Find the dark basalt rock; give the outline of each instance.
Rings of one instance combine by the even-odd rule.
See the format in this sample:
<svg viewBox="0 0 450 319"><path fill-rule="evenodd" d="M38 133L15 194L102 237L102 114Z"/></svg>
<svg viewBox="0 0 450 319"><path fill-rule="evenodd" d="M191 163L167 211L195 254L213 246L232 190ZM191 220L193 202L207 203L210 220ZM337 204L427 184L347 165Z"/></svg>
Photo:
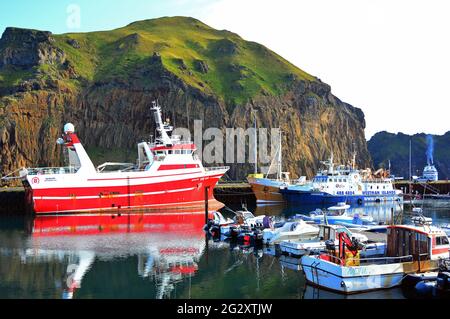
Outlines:
<svg viewBox="0 0 450 319"><path fill-rule="evenodd" d="M212 46L212 50L217 54L224 55L232 55L236 53L238 49L238 45L234 42L226 38L225 39L221 39L214 42Z"/></svg>
<svg viewBox="0 0 450 319"><path fill-rule="evenodd" d="M8 27L4 32L0 41L0 68L10 66L19 67L23 69L27 69L44 64L59 64L64 62L66 58L64 52L52 44L54 43L51 32L14 28Z"/></svg>
<svg viewBox="0 0 450 319"><path fill-rule="evenodd" d="M208 73L209 69L209 67L206 61L200 60L194 60L194 68L199 72L204 74Z"/></svg>
<svg viewBox="0 0 450 319"><path fill-rule="evenodd" d="M177 127L189 127L193 136L194 120L203 120L203 129L214 127L225 133L226 128L247 128L254 122L248 118L255 113L259 127L270 129L281 127L283 135L283 169L291 172L293 179L303 174L311 178L319 166L319 161L328 157L332 149L337 163L346 163L355 148L358 154L357 163L360 168L371 167L371 161L364 136L365 120L361 110L343 102L331 94L330 86L318 80L307 80L286 72L274 86L261 88L250 99L238 102L229 101L212 89L215 79L208 78L211 84L202 76L186 81L185 74L191 74L186 62L180 59L174 61L182 71L176 74L167 68L159 52L167 52L167 46L163 43L153 46L154 53L145 57L135 66L127 66L127 75L122 77L102 77L84 78L77 75L75 63L66 57L65 53L56 47L54 39L49 32L8 28L0 40L0 68L7 67L7 71L33 71L20 84L0 85L0 169L1 173L10 172L20 167L61 165L63 159L61 150L54 141L60 136L62 126L69 121L75 124L81 140L88 149L99 147L117 151L127 157L121 160L134 161L136 141L146 140L155 130L152 114L149 107L156 98L164 108L165 114L175 122ZM214 72L211 66L217 67L216 59L223 59L227 63L219 66L230 78L218 78L225 86L241 92L248 89L246 81L239 81L252 74L252 70L240 64L238 57L233 55L244 49L228 38L214 41L207 47L191 46L197 50L206 50L205 58L193 60L193 68L203 74ZM140 36L132 33L111 43L112 52L119 55L140 41ZM231 167L228 177L242 181L253 168L252 164L225 163ZM256 50L268 50L251 42ZM34 71L41 64L48 64L44 68Z"/></svg>
<svg viewBox="0 0 450 319"><path fill-rule="evenodd" d="M68 39L67 42L68 44L77 49L79 49L81 47L78 41L74 39Z"/></svg>

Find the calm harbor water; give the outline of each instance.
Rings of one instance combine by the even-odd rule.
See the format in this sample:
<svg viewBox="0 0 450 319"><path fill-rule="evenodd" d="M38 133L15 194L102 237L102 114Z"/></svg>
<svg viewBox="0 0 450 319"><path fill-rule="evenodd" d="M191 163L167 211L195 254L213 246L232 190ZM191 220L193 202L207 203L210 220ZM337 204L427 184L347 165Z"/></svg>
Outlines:
<svg viewBox="0 0 450 319"><path fill-rule="evenodd" d="M149 219L141 215L103 216L28 218L14 216L0 218L0 298L190 298L347 298L408 298L409 294L400 288L357 295L347 297L305 285L305 279L294 258L272 256L267 250L232 246L224 242L215 242L206 239L202 227L204 218L202 214L188 214L168 224L162 219ZM356 212L369 213L376 221L390 222L392 207L397 213L401 210L398 204L374 204L351 209ZM450 223L450 203L433 201L423 204L424 215L431 217L439 223ZM266 214L284 216L312 211L315 207L248 207L257 214ZM224 215L233 216L227 209L222 209Z"/></svg>

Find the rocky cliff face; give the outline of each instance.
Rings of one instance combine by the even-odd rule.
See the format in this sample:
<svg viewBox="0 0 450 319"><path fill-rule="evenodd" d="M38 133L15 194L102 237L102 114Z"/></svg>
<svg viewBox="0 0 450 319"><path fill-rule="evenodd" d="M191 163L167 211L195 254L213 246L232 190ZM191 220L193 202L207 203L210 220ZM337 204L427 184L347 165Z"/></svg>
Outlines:
<svg viewBox="0 0 450 319"><path fill-rule="evenodd" d="M337 162L348 162L354 149L358 152L358 166L369 167L371 163L364 136L365 120L361 110L342 102L332 94L328 85L296 68L269 50L257 44L245 41L230 32L213 30L196 20L188 18L166 18L132 24L128 27L105 33L53 35L48 32L8 28L0 40L0 168L5 174L21 166L49 166L62 164L62 151L55 143L66 121L74 123L81 139L97 164L103 159L134 160L136 143L154 133L154 124L149 107L156 98L177 127L194 127L194 120L203 120L203 128L216 127L225 132L225 128L239 127L246 128L254 125L250 114L255 114L258 127L282 127L284 170L291 171L293 176L306 175L310 178L319 166L319 160L326 159L332 150ZM231 164L230 178L242 180L254 165L248 164ZM185 23L184 32L171 33L171 26L179 27ZM170 42L165 39L169 37L183 37ZM161 34L159 39L149 38L156 35Z"/></svg>

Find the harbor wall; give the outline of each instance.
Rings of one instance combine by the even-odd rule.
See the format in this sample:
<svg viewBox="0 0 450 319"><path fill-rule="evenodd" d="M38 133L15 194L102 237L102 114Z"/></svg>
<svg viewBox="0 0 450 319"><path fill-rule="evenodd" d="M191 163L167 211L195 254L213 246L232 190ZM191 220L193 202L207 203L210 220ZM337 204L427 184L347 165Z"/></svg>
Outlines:
<svg viewBox="0 0 450 319"><path fill-rule="evenodd" d="M424 194L436 194L436 190L440 194L450 194L450 181L446 180L439 180L441 181L431 182L426 183L412 182L411 184L407 181L398 181L394 183L394 188L401 190L406 194L410 193L409 187L411 186L411 193L423 195Z"/></svg>
<svg viewBox="0 0 450 319"><path fill-rule="evenodd" d="M16 188L4 188L0 189L0 215L10 215L25 214L25 193L24 188L18 187Z"/></svg>

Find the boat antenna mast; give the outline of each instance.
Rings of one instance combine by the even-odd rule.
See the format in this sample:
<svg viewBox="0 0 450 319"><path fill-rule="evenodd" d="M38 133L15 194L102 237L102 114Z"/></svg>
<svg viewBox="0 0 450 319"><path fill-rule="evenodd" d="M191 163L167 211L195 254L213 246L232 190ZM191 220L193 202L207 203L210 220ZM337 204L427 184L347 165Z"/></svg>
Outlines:
<svg viewBox="0 0 450 319"><path fill-rule="evenodd" d="M282 132L280 128L279 135L279 140L278 155L277 172L277 179L280 180L282 179Z"/></svg>
<svg viewBox="0 0 450 319"><path fill-rule="evenodd" d="M322 164L328 167L328 173L331 173L332 174L334 170L333 163L333 151L331 151L330 157L328 161L321 161Z"/></svg>
<svg viewBox="0 0 450 319"><path fill-rule="evenodd" d="M172 132L173 128L172 126L168 125L168 123L163 122L161 112L161 108L158 104L157 101L153 101L152 104L151 110L155 111L154 116L157 128L157 130L160 134L161 136L159 139L163 144L167 146L173 146L172 139L169 137L168 132Z"/></svg>
<svg viewBox="0 0 450 319"><path fill-rule="evenodd" d="M254 135L255 133L254 140L254 164L255 162L254 169L254 174L257 174L258 172L258 154L257 147L258 143L257 130L256 116L253 111L254 125Z"/></svg>
<svg viewBox="0 0 450 319"><path fill-rule="evenodd" d="M356 152L357 154L356 150L355 143L353 143L353 150L352 165L352 170L355 170L356 166Z"/></svg>

